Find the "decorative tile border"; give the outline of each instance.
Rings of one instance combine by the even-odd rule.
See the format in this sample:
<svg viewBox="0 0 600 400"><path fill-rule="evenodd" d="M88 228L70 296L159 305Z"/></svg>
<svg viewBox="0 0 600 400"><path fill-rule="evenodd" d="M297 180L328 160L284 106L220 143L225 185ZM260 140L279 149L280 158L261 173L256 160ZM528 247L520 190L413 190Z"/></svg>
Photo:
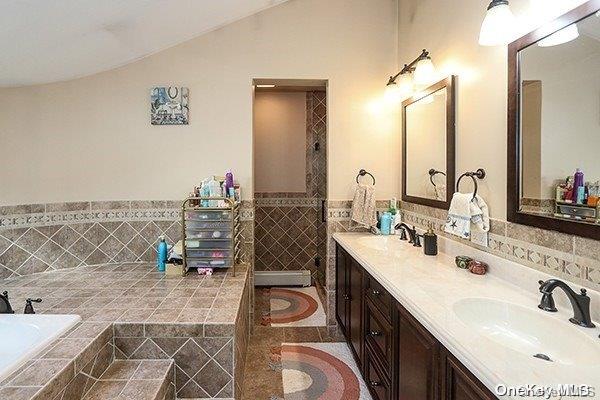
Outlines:
<svg viewBox="0 0 600 400"><path fill-rule="evenodd" d="M321 200L316 198L277 198L259 198L255 199L255 207L321 207Z"/></svg>
<svg viewBox="0 0 600 400"><path fill-rule="evenodd" d="M9 215L0 217L0 229L5 228L37 227L43 226L92 222L115 221L141 221L164 220L173 221L181 218L181 213L179 209L155 209L123 210L118 209L114 210L92 211L57 212L16 215Z"/></svg>

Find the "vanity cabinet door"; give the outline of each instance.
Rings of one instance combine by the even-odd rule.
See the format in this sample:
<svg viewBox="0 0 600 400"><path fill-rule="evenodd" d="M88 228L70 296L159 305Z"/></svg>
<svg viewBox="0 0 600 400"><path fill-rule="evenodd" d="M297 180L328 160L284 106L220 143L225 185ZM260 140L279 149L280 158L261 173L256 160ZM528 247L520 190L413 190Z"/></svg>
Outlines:
<svg viewBox="0 0 600 400"><path fill-rule="evenodd" d="M494 400L497 398L453 356L444 348L442 351L441 361L443 374L441 385L441 396L442 400Z"/></svg>
<svg viewBox="0 0 600 400"><path fill-rule="evenodd" d="M357 359L359 368L361 368L363 360L363 339L362 335L363 317L363 281L364 271L361 265L352 258L348 264L349 280L349 292L350 296L349 303L348 318L349 326L347 326L349 335L349 341Z"/></svg>
<svg viewBox="0 0 600 400"><path fill-rule="evenodd" d="M340 245L336 245L336 317L341 331L348 339L347 320L347 307L349 296L348 290L347 267L349 260L349 256L346 252Z"/></svg>
<svg viewBox="0 0 600 400"><path fill-rule="evenodd" d="M439 363L440 344L424 327L401 306L397 303L398 313L398 367L397 374L398 389L397 398L403 400L437 400L438 396L439 377Z"/></svg>

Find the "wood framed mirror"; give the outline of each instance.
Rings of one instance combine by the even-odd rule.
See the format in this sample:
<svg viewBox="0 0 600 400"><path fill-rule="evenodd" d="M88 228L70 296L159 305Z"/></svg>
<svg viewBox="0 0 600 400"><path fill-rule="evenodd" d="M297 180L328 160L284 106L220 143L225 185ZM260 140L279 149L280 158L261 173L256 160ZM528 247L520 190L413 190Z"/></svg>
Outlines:
<svg viewBox="0 0 600 400"><path fill-rule="evenodd" d="M600 240L600 0L591 0L510 44L508 48L508 101L507 220L512 222Z"/></svg>
<svg viewBox="0 0 600 400"><path fill-rule="evenodd" d="M449 76L425 89L414 96L402 102L402 146L403 150L402 173L402 200L408 202L444 209L448 209L455 190L455 96L456 76Z"/></svg>

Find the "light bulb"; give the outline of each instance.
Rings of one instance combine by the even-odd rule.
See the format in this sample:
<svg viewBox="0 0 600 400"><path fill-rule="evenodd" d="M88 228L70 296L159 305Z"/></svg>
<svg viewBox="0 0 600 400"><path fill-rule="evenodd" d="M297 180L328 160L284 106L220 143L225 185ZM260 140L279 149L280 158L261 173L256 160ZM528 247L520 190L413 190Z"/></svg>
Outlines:
<svg viewBox="0 0 600 400"><path fill-rule="evenodd" d="M386 87L386 88L384 96L386 101L391 103L395 103L399 101L401 97L399 85L395 82L389 82Z"/></svg>
<svg viewBox="0 0 600 400"><path fill-rule="evenodd" d="M576 39L579 37L579 33L578 29L577 24L573 24L566 27L539 41L537 46L544 47L549 47L558 45L566 43Z"/></svg>
<svg viewBox="0 0 600 400"><path fill-rule="evenodd" d="M432 59L428 57L422 59L418 61L414 73L414 84L421 86L425 86L431 84L435 79L435 75L436 71L434 66L431 60Z"/></svg>
<svg viewBox="0 0 600 400"><path fill-rule="evenodd" d="M514 39L515 35L516 19L512 13L506 0L493 0L489 6L484 20L481 27L479 39L479 44L483 46L491 46L506 45Z"/></svg>
<svg viewBox="0 0 600 400"><path fill-rule="evenodd" d="M398 84L399 94L401 99L403 99L407 98L411 96L413 92L413 81L412 77L410 73L407 73L400 75Z"/></svg>

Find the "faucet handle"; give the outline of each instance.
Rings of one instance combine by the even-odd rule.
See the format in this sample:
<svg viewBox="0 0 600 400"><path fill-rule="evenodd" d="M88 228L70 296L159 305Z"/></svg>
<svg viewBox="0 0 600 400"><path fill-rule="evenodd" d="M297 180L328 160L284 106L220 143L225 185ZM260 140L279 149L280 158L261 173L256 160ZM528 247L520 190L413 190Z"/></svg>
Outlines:
<svg viewBox="0 0 600 400"><path fill-rule="evenodd" d="M580 291L581 295L585 297L587 297L587 290L585 288L581 288Z"/></svg>
<svg viewBox="0 0 600 400"><path fill-rule="evenodd" d="M401 230L400 236L400 240L407 240L406 231L404 227L400 227L400 232Z"/></svg>

